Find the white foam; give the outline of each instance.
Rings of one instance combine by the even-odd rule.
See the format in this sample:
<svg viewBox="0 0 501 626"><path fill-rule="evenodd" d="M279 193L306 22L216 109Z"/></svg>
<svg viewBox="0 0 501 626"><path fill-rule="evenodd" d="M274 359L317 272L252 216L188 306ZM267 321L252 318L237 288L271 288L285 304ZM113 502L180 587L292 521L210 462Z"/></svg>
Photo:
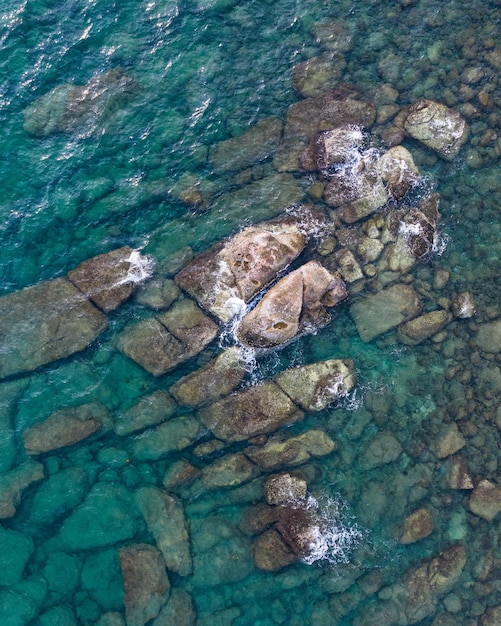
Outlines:
<svg viewBox="0 0 501 626"><path fill-rule="evenodd" d="M141 256L139 249L134 249L127 260L130 265L126 275L118 284L132 283L139 284L147 280L153 274L154 261L150 256Z"/></svg>

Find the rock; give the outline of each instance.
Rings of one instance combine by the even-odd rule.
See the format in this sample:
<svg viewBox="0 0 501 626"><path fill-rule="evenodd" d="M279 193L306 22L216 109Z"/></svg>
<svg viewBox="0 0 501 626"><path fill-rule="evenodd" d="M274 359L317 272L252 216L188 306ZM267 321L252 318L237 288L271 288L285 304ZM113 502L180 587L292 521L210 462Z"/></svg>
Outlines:
<svg viewBox="0 0 501 626"><path fill-rule="evenodd" d="M14 516L21 499L23 493L30 485L43 479L45 474L44 468L42 464L37 462L29 461L11 470L0 477L0 519L6 519Z"/></svg>
<svg viewBox="0 0 501 626"><path fill-rule="evenodd" d="M183 588L172 588L170 595L160 612L157 618L153 621L152 626L171 626L175 624L177 626L195 626L196 622L196 614L192 599L188 592Z"/></svg>
<svg viewBox="0 0 501 626"><path fill-rule="evenodd" d="M412 137L418 140L447 160L453 160L457 155L461 147L466 141L468 133L468 126L459 113L438 102L423 99L418 101L409 107L404 124L405 131Z"/></svg>
<svg viewBox="0 0 501 626"><path fill-rule="evenodd" d="M353 362L346 360L333 359L304 366L289 368L275 377L274 382L297 404L306 411L320 411L350 392L355 383L355 375Z"/></svg>
<svg viewBox="0 0 501 626"><path fill-rule="evenodd" d="M211 463L203 468L201 478L202 483L205 489L217 489L223 487L234 487L249 481L256 476L259 472L258 468L241 453L228 454Z"/></svg>
<svg viewBox="0 0 501 626"><path fill-rule="evenodd" d="M335 443L321 430L316 429L307 431L301 435L285 439L279 436L270 438L263 446L251 446L243 451L255 464L264 469L276 469L285 466L299 465L306 462L312 457L320 457L331 453L335 448Z"/></svg>
<svg viewBox="0 0 501 626"><path fill-rule="evenodd" d="M349 125L344 125L327 131L321 132L316 139L316 159L318 169L324 169L330 166L342 164L353 158L353 154L363 145L363 134L362 130L359 126Z"/></svg>
<svg viewBox="0 0 501 626"><path fill-rule="evenodd" d="M59 132L72 132L83 126L97 127L113 111L123 98L134 92L137 88L135 81L131 78L120 68L115 68L93 78L85 86L76 86L69 84L59 85L24 109L24 130L28 133L37 137L44 137Z"/></svg>
<svg viewBox="0 0 501 626"><path fill-rule="evenodd" d="M24 570L34 550L33 540L29 537L17 531L0 527L0 585L12 586L21 582Z"/></svg>
<svg viewBox="0 0 501 626"><path fill-rule="evenodd" d="M176 409L176 404L170 394L165 391L158 391L142 397L138 403L116 417L114 427L116 434L122 436L130 434L161 423L169 419Z"/></svg>
<svg viewBox="0 0 501 626"><path fill-rule="evenodd" d="M324 555L327 550L327 546L324 536L327 530L326 523L317 513L315 507L306 506L302 507L281 507L281 512L280 517L275 526L282 538L289 547L294 555L308 563L313 561Z"/></svg>
<svg viewBox="0 0 501 626"><path fill-rule="evenodd" d="M481 480L471 494L469 502L469 507L471 511L489 522L493 521L493 520L501 510L501 487L487 480Z"/></svg>
<svg viewBox="0 0 501 626"><path fill-rule="evenodd" d="M387 431L383 431L376 434L376 435L360 453L360 467L365 470L369 470L397 460L402 452L402 448L399 442L393 434Z"/></svg>
<svg viewBox="0 0 501 626"><path fill-rule="evenodd" d="M97 306L106 313L115 309L128 299L138 284L145 281L152 273L152 260L147 257L141 256L138 250L134 250L128 246L86 260L68 274L68 279L88 298Z"/></svg>
<svg viewBox="0 0 501 626"><path fill-rule="evenodd" d="M292 84L294 88L299 94L305 98L319 95L323 93L328 89L335 87L346 67L346 62L343 55L337 51L328 51L317 57L312 58L295 65L292 70Z"/></svg>
<svg viewBox="0 0 501 626"><path fill-rule="evenodd" d="M335 253L334 257L338 265L341 276L347 283L352 283L363 278L364 275L360 265L353 254L350 250L342 250L338 253Z"/></svg>
<svg viewBox="0 0 501 626"><path fill-rule="evenodd" d="M176 277L177 284L195 298L200 305L215 315L224 322L228 322L241 308L247 302L276 277L277 273L289 265L302 252L307 238L301 233L300 222L297 218L291 217L249 227L227 240L217 244L188 264Z"/></svg>
<svg viewBox="0 0 501 626"><path fill-rule="evenodd" d="M457 293L453 296L452 303L452 312L455 317L461 319L469 319L475 315L475 306L474 302L473 297L470 292L466 291Z"/></svg>
<svg viewBox="0 0 501 626"><path fill-rule="evenodd" d="M396 284L364 299L353 303L350 308L351 315L354 319L358 332L362 341L367 342L395 327L417 316L421 310L421 301L419 296L411 286L403 284Z"/></svg>
<svg viewBox="0 0 501 626"><path fill-rule="evenodd" d="M258 569L266 571L277 571L283 568L297 560L296 556L286 544L279 533L273 529L269 529L259 536L254 543L253 554L255 565Z"/></svg>
<svg viewBox="0 0 501 626"><path fill-rule="evenodd" d="M229 395L225 398L199 410L198 416L204 425L211 430L216 437L229 442L243 441L257 435L272 432L283 426L303 419L304 415L280 389L277 385L270 380Z"/></svg>
<svg viewBox="0 0 501 626"><path fill-rule="evenodd" d="M241 351L238 347L230 347L213 359L204 367L184 377L169 389L172 394L181 405L192 406L216 400L232 392L241 382L246 372L245 365Z"/></svg>
<svg viewBox="0 0 501 626"><path fill-rule="evenodd" d="M474 488L474 484L465 461L461 456L455 456L449 460L446 466L446 478L447 486L452 489L465 490L469 490Z"/></svg>
<svg viewBox="0 0 501 626"><path fill-rule="evenodd" d="M465 446L466 442L463 436L459 430L455 421L448 424L442 424L438 433L430 444L430 449L437 458L442 459L450 456Z"/></svg>
<svg viewBox="0 0 501 626"><path fill-rule="evenodd" d="M106 317L86 299L84 295L70 282L64 278L58 278L0 297L0 341L2 348L0 355L0 378L34 370L41 366L84 349L94 340L107 325Z"/></svg>
<svg viewBox="0 0 501 626"><path fill-rule="evenodd" d="M119 349L149 372L156 376L161 375L173 369L186 360L196 355L208 345L215 337L218 331L218 326L210 319L190 300L179 300L168 311L156 317L146 319L127 327L119 337L118 342Z"/></svg>
<svg viewBox="0 0 501 626"><path fill-rule="evenodd" d="M412 320L401 325L398 329L398 336L400 341L407 345L416 345L433 336L445 327L451 318L449 313L444 310L437 310L422 315Z"/></svg>
<svg viewBox="0 0 501 626"><path fill-rule="evenodd" d="M30 522L39 525L51 525L74 510L82 501L89 488L89 478L85 471L78 467L68 467L52 474L38 486L30 504Z"/></svg>
<svg viewBox="0 0 501 626"><path fill-rule="evenodd" d="M307 483L303 479L288 473L283 473L270 476L265 480L264 489L265 499L269 505L276 505L293 504L305 499L307 495Z"/></svg>
<svg viewBox="0 0 501 626"><path fill-rule="evenodd" d="M185 415L172 419L149 431L134 440L132 449L134 457L140 461L156 460L161 457L169 454L173 452L182 450L196 442L203 432L199 422L192 415Z"/></svg>
<svg viewBox="0 0 501 626"><path fill-rule="evenodd" d="M129 493L122 485L109 482L98 482L93 486L83 502L66 518L60 530L59 537L63 545L68 551L89 550L106 546L130 539L135 535L138 529L137 511L136 511Z"/></svg>
<svg viewBox="0 0 501 626"><path fill-rule="evenodd" d="M80 579L81 563L80 558L60 552L52 552L48 557L45 565L42 571L43 576L47 582L49 591L56 594L60 599L70 599L73 595L79 585Z"/></svg>
<svg viewBox="0 0 501 626"><path fill-rule="evenodd" d="M153 546L146 544L133 544L120 548L119 555L124 587L124 601L127 626L143 626L149 621L157 617L161 609L167 600L170 588L170 584L166 572L162 554Z"/></svg>
<svg viewBox="0 0 501 626"><path fill-rule="evenodd" d="M178 489L189 485L200 476L201 471L184 459L175 462L169 466L163 478L162 483L165 488L168 492L176 492Z"/></svg>
<svg viewBox="0 0 501 626"><path fill-rule="evenodd" d="M389 190L392 196L395 200L399 200L404 197L407 193L417 182L420 176L419 171L410 152L400 145L392 148L383 154L376 162L376 167L383 181Z"/></svg>
<svg viewBox="0 0 501 626"><path fill-rule="evenodd" d="M168 569L182 576L188 576L192 571L192 563L187 525L182 506L174 497L155 487L143 487L136 492L136 501L144 518L149 531L154 538L157 546L161 552Z"/></svg>
<svg viewBox="0 0 501 626"><path fill-rule="evenodd" d="M153 279L148 281L146 285L140 286L135 296L135 301L141 304L157 310L163 310L169 308L174 301L180 296L180 290L172 279Z"/></svg>
<svg viewBox="0 0 501 626"><path fill-rule="evenodd" d="M117 547L115 546L105 550L91 551L88 555L83 555L84 560L80 576L79 590L86 595L89 600L92 600L91 606L96 603L104 610L123 610L123 597L124 593L123 580Z"/></svg>
<svg viewBox="0 0 501 626"><path fill-rule="evenodd" d="M401 544L412 544L428 536L432 533L434 528L433 524L433 520L429 511L425 508L420 508L405 518L403 525L400 541Z"/></svg>
<svg viewBox="0 0 501 626"><path fill-rule="evenodd" d="M37 622L38 621L39 626L78 626L78 623L73 611L69 606L56 606L51 608L50 608L39 615ZM95 626L103 626L98 624Z"/></svg>
<svg viewBox="0 0 501 626"><path fill-rule="evenodd" d="M477 334L474 340L475 344L483 351L489 353L496 353L501 352L501 319L496 319L496 320L479 325Z"/></svg>
<svg viewBox="0 0 501 626"><path fill-rule="evenodd" d="M101 430L109 421L109 415L107 409L99 403L95 402L69 408L57 411L44 420L27 429L23 433L24 446L27 454L34 455L48 452L77 443Z"/></svg>
<svg viewBox="0 0 501 626"><path fill-rule="evenodd" d="M345 284L337 275L332 274L316 261L310 261L277 282L260 301L254 309L244 317L237 327L237 337L244 345L261 348L269 348L288 342L298 334L304 332L311 332L327 324L330 318L325 306L333 307L347 296Z"/></svg>
<svg viewBox="0 0 501 626"><path fill-rule="evenodd" d="M282 131L282 123L278 118L263 118L247 131L239 136L220 142L211 148L209 156L209 163L218 171L241 170L251 166L272 156L279 144Z"/></svg>
<svg viewBox="0 0 501 626"><path fill-rule="evenodd" d="M490 607L480 619L480 626L496 626L501 623L501 604L496 606Z"/></svg>
<svg viewBox="0 0 501 626"><path fill-rule="evenodd" d="M325 49L343 52L351 50L353 46L353 35L348 25L342 21L325 19L320 21L315 22L312 27L312 32L317 42Z"/></svg>

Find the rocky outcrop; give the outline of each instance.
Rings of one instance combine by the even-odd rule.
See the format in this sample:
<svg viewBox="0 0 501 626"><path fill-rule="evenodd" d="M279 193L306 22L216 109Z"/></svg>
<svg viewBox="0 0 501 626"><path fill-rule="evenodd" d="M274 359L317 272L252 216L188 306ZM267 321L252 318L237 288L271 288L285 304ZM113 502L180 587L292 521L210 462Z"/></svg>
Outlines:
<svg viewBox="0 0 501 626"><path fill-rule="evenodd" d="M246 448L244 452L255 464L264 469L276 469L283 467L299 465L308 461L313 457L317 457L324 456L331 453L336 448L335 443L324 431L317 429L311 429L296 437L286 438L279 436L269 438L265 444L261 446L256 445Z"/></svg>
<svg viewBox="0 0 501 626"><path fill-rule="evenodd" d="M155 376L161 375L174 368L181 363L197 354L207 346L217 336L218 326L209 318L191 301L186 299L178 301L166 312L155 317L149 318L127 327L118 338L118 346L121 351Z"/></svg>
<svg viewBox="0 0 501 626"><path fill-rule="evenodd" d="M120 548L119 553L120 564L124 587L124 601L127 626L143 626L149 621L156 618L168 598L170 585L162 555L155 547L148 544L133 544Z"/></svg>
<svg viewBox="0 0 501 626"><path fill-rule="evenodd" d="M237 327L237 339L245 345L260 348L269 348L286 343L300 333L311 332L327 324L331 320L326 308L334 306L347 296L345 284L339 276L332 274L316 261L310 261L277 282L261 300L253 310L244 317Z"/></svg>
<svg viewBox="0 0 501 626"><path fill-rule="evenodd" d="M422 99L410 106L404 124L405 131L412 137L418 140L447 160L453 160L468 137L468 128L466 123L459 113L438 102Z"/></svg>
<svg viewBox="0 0 501 626"><path fill-rule="evenodd" d="M306 237L302 231L300 218L291 217L249 227L227 240L217 244L188 264L176 277L176 283L195 298L200 305L224 322L228 322L235 314L242 310L242 306L249 301L276 277L277 273L285 268L300 254L306 242Z"/></svg>
<svg viewBox="0 0 501 626"><path fill-rule="evenodd" d="M52 414L46 419L23 431L23 442L27 454L34 455L48 452L77 443L101 430L105 426L109 425L109 414L105 407L98 403L89 403L78 407L63 409Z"/></svg>
<svg viewBox="0 0 501 626"><path fill-rule="evenodd" d="M360 300L351 305L350 310L360 336L364 342L368 342L380 335L417 316L421 310L421 298L411 286L404 284L397 284L382 290L375 294Z"/></svg>
<svg viewBox="0 0 501 626"><path fill-rule="evenodd" d="M120 102L137 90L137 83L120 68L116 68L94 77L86 85L78 86L70 84L62 84L35 101L24 109L24 130L31 135L38 137L45 137L57 132L72 132L82 127L89 127L91 131L106 118Z"/></svg>

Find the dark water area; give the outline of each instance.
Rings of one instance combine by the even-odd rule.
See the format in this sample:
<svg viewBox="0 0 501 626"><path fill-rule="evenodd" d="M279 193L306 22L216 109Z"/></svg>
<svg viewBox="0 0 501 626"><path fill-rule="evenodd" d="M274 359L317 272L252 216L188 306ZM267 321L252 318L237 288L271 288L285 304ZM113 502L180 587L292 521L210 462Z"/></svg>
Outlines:
<svg viewBox="0 0 501 626"><path fill-rule="evenodd" d="M501 3L450 0L350 1L124 0L3 0L0 9L0 180L0 622L2 626L329 625L494 626L501 623L501 466L499 460L501 417L501 36ZM173 281L183 266L217 242L265 220L301 213L306 204L319 211L326 222L318 232L307 222L308 246L280 276L312 259L344 274L349 297L332 308L330 323L275 350L247 350L238 394L288 369L330 359L350 360L357 379L352 389L330 405L252 436L223 437L203 418L214 397L201 397L202 410L178 399L173 386L237 344L233 326L205 309L207 326L184 344L178 336L191 319L193 298ZM328 184L338 170L307 165L312 138L332 128L319 112L326 92L335 100L366 103L374 117L363 127L363 144L349 156L372 164L394 145L408 149L418 171L409 193L352 222L328 198ZM279 566L294 544L265 505L264 485L270 476L286 472L307 486L308 496L296 509L311 511L316 524L309 549ZM410 106L422 99L440 103L467 123L468 133L456 155L449 158L403 129ZM433 195L440 200L432 244L419 261L395 250L402 225L392 235L388 223ZM124 247L127 276L117 274L112 288L124 286L117 303L109 306L86 292L71 272L85 261ZM393 315L390 305L371 299L396 285L420 299L416 316L439 312L441 323L415 342L398 321L371 336L370 329ZM287 457L268 467L253 460L252 453L280 437L305 456ZM176 367L162 366L169 341L183 344ZM354 266L341 266L344 252L354 255ZM229 380L215 375L214 386L220 390ZM359 316L369 316L367 336Z"/></svg>

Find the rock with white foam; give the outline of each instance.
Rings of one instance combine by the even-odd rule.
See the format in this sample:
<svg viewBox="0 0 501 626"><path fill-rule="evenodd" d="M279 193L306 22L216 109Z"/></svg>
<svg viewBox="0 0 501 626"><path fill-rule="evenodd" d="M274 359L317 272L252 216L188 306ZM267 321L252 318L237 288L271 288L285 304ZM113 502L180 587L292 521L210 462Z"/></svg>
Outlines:
<svg viewBox="0 0 501 626"><path fill-rule="evenodd" d="M416 184L419 179L420 174L411 154L407 149L400 145L398 145L385 152L377 161L376 166L384 183L385 183L394 199L398 200L404 197L411 187Z"/></svg>
<svg viewBox="0 0 501 626"><path fill-rule="evenodd" d="M271 348L288 342L300 333L311 332L326 325L331 319L326 307L334 306L348 296L345 283L339 276L330 272L316 261L310 261L286 276L273 286L253 310L244 317L237 327L237 337L241 343L249 347L264 348Z"/></svg>
<svg viewBox="0 0 501 626"><path fill-rule="evenodd" d="M267 222L254 226L248 227L233 237L217 244L188 264L175 278L177 284L195 298L201 306L226 323L244 308L246 304L269 283L300 254L306 243L306 237L301 223L303 218L291 216L284 219ZM309 212L304 219L311 219Z"/></svg>
<svg viewBox="0 0 501 626"><path fill-rule="evenodd" d="M297 476L287 473L271 475L265 480L264 487L265 498L269 505L289 504L304 500L307 494L307 484L305 480Z"/></svg>
<svg viewBox="0 0 501 626"><path fill-rule="evenodd" d="M440 103L430 100L422 99L410 106L404 124L405 131L412 137L421 142L447 160L454 160L468 136L468 127L465 121L458 112Z"/></svg>

